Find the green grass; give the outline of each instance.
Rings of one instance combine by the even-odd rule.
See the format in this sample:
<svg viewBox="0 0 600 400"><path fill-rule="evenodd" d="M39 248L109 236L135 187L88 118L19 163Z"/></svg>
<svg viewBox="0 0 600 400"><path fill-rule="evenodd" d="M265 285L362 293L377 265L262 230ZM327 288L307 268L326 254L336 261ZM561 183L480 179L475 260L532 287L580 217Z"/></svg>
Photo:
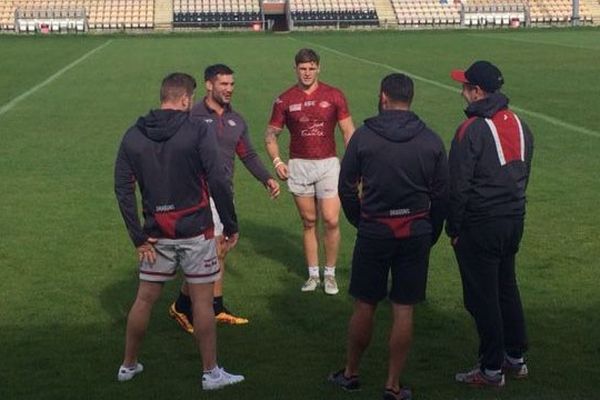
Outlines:
<svg viewBox="0 0 600 400"><path fill-rule="evenodd" d="M247 118L255 144L263 156L262 136L274 97L293 83L292 58L299 47L314 46L322 55L322 79L345 90L355 123L375 113L379 80L394 68L414 74L416 83L415 111L449 143L464 114L457 86L448 77L450 69L467 66L476 59L490 59L501 67L506 77L505 91L535 133L536 151L530 187L526 231L518 262L521 286L531 343L530 360L531 380L510 383L501 391L472 390L453 384L453 372L474 363L477 339L472 322L462 307L461 287L456 264L446 239L433 250L427 302L417 308L414 345L403 380L414 388L416 399L597 399L600 331L598 283L600 278L598 183L600 137L598 62L600 58L600 30L410 32L187 35L136 37L2 37L0 41L0 108L108 40L110 44L59 76L0 116L0 399L315 399L378 399L385 378L389 305L384 303L378 311L376 333L362 365L363 392L344 394L323 382L328 372L342 365L351 299L346 295L303 294L298 290L305 276L298 218L289 193L272 203L244 167L238 164L235 182L242 240L229 257L225 292L229 306L252 319L246 327L219 327L220 362L247 377L247 383L208 395L199 389L199 358L193 342L166 317L166 309L178 290L178 283L168 284L153 316L141 356L147 371L128 384L118 384L114 377L122 355L126 314L136 292L135 256L117 209L112 187L113 160L122 134L136 118L157 104L160 79L170 71L183 70L200 78L206 64L224 61L236 71L235 107ZM354 232L344 220L338 273L343 293L347 289ZM534 115L530 112L551 116L565 124Z"/></svg>

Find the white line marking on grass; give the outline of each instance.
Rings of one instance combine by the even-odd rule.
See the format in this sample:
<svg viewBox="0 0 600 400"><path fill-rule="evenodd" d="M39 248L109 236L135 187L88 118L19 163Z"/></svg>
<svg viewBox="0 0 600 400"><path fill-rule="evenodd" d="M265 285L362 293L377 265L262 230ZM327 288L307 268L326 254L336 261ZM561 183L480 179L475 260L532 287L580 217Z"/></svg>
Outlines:
<svg viewBox="0 0 600 400"><path fill-rule="evenodd" d="M74 61L57 72L42 82L16 97L1 107L0 108L0 116L6 113L16 106L19 103L35 92L49 84L58 78L66 72L80 63L96 52L101 50L112 42L112 40L108 40L108 41L93 49L78 59Z"/></svg>
<svg viewBox="0 0 600 400"><path fill-rule="evenodd" d="M373 61L352 55L323 45L306 41L301 41L343 57L396 72L402 73L410 77L415 80L423 82L456 93L461 91L454 86L447 85L440 82L416 75L387 64ZM556 126L580 133L592 137L600 138L600 132L566 122L539 112L531 111L512 105L512 109L521 113L526 114ZM301 42L297 38L289 37L289 39Z"/></svg>

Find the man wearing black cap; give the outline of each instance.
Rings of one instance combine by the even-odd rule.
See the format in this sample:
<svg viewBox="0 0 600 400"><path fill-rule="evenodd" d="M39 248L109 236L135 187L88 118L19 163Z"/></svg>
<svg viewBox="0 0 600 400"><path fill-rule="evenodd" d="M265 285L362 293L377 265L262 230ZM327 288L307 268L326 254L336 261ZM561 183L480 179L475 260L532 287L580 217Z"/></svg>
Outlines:
<svg viewBox="0 0 600 400"><path fill-rule="evenodd" d="M453 70L451 78L463 84L462 95L468 103L465 112L468 119L460 125L452 142L449 158L450 178L450 203L446 228L458 262L462 280L465 307L475 320L480 340L478 364L473 370L456 374L456 381L472 385L501 387L505 384L504 371L517 378L527 378L528 372L523 356L528 347L523 312L515 271L515 258L523 232L526 198L525 193L529 177L533 150L533 140L530 130L508 107L508 98L499 91L505 81L498 67L486 61L477 61L465 71Z"/></svg>

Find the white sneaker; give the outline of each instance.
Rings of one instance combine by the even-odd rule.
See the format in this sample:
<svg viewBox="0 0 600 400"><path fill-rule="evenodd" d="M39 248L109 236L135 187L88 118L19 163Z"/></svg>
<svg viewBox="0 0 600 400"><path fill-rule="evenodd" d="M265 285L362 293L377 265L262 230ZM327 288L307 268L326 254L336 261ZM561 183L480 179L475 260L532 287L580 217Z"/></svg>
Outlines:
<svg viewBox="0 0 600 400"><path fill-rule="evenodd" d="M218 378L214 378L208 373L204 373L202 377L202 390L214 390L222 388L226 386L236 384L245 380L244 376L231 374L227 372L222 368L218 368L219 374Z"/></svg>
<svg viewBox="0 0 600 400"><path fill-rule="evenodd" d="M324 290L326 294L331 295L336 295L339 291L335 276L331 276L329 275L324 277Z"/></svg>
<svg viewBox="0 0 600 400"><path fill-rule="evenodd" d="M144 368L142 364L138 362L135 366L131 367L126 367L122 365L119 368L117 378L119 382L128 381L134 378L134 376L142 372Z"/></svg>
<svg viewBox="0 0 600 400"><path fill-rule="evenodd" d="M307 281L304 284L301 289L302 292L315 291L317 287L321 284L319 277L309 277Z"/></svg>

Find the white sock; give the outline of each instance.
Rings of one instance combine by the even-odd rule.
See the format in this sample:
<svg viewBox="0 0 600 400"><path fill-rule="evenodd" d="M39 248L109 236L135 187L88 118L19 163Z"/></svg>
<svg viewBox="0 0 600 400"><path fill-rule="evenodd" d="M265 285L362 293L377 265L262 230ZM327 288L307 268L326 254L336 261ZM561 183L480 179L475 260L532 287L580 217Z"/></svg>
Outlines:
<svg viewBox="0 0 600 400"><path fill-rule="evenodd" d="M335 276L335 266L325 266L324 269L324 276Z"/></svg>
<svg viewBox="0 0 600 400"><path fill-rule="evenodd" d="M219 367L218 366L218 365L213 368L214 369L208 370L203 372L204 375L207 375L211 377L209 378L215 379L219 378L221 374Z"/></svg>
<svg viewBox="0 0 600 400"><path fill-rule="evenodd" d="M501 370L495 370L487 369L487 367L484 371L485 375L489 376L490 377L495 377L501 374Z"/></svg>
<svg viewBox="0 0 600 400"><path fill-rule="evenodd" d="M309 268L308 266L309 273L309 277L314 278L319 278L319 267L317 266L310 266Z"/></svg>
<svg viewBox="0 0 600 400"><path fill-rule="evenodd" d="M524 363L524 357L516 358L506 355L506 359L508 360L510 364L520 364Z"/></svg>

